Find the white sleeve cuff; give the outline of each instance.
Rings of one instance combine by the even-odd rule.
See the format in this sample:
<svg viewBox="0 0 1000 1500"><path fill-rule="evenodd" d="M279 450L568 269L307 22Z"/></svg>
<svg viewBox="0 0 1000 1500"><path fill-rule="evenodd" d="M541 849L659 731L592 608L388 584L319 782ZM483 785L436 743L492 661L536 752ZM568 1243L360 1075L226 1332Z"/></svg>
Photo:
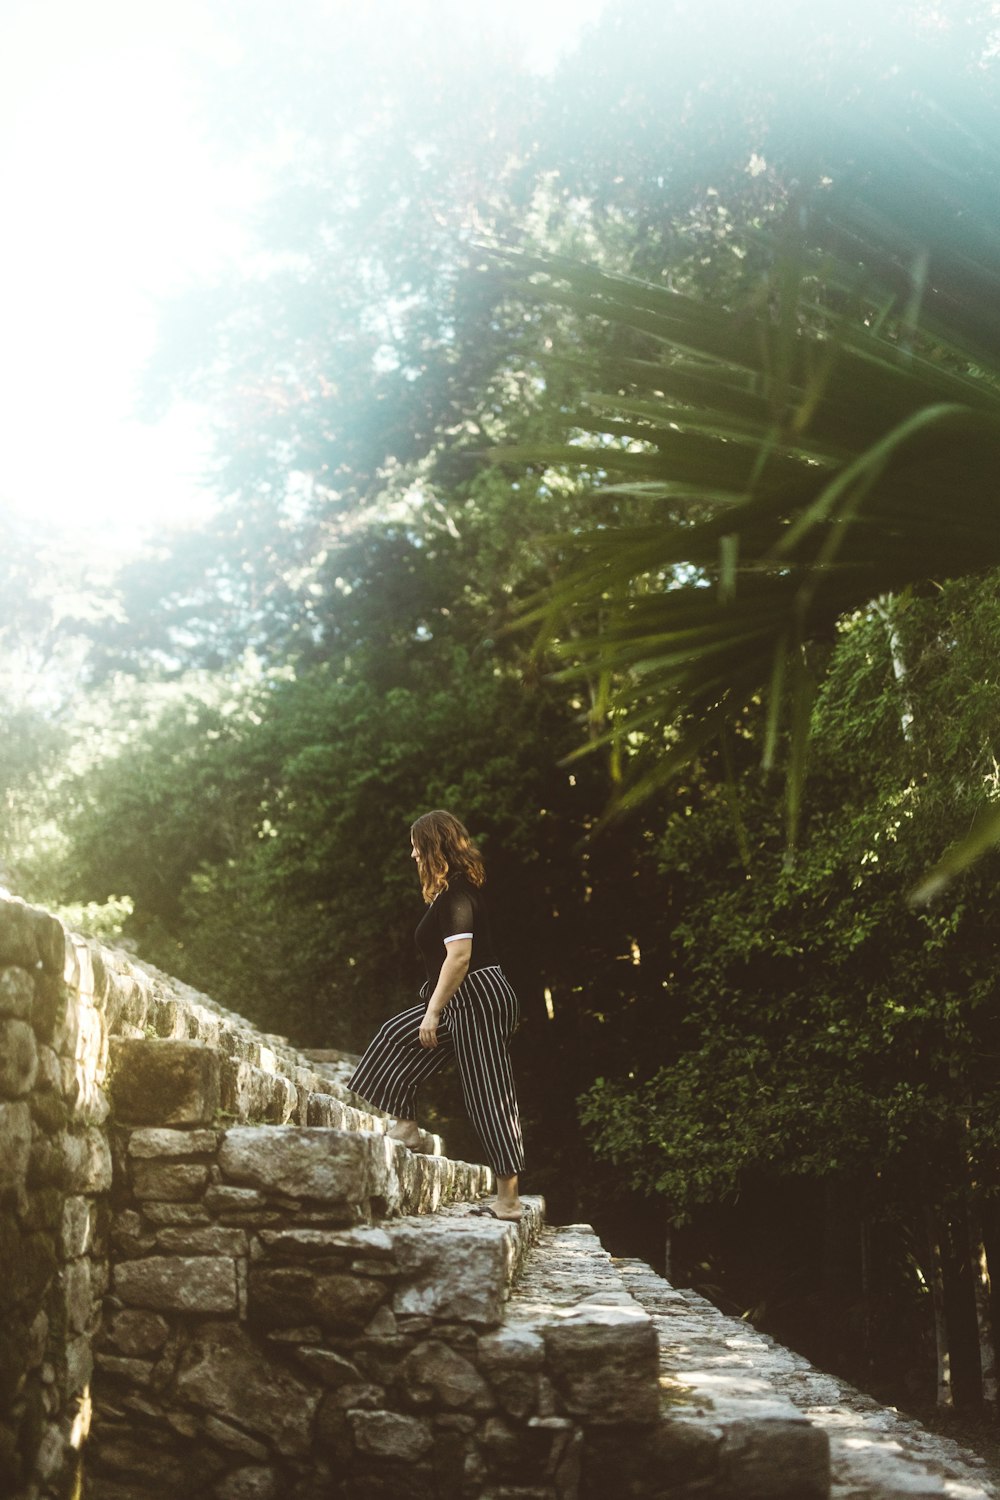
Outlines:
<svg viewBox="0 0 1000 1500"><path fill-rule="evenodd" d="M473 939L473 932L466 932L464 933L457 933L443 939L445 943L453 942L462 939Z"/></svg>

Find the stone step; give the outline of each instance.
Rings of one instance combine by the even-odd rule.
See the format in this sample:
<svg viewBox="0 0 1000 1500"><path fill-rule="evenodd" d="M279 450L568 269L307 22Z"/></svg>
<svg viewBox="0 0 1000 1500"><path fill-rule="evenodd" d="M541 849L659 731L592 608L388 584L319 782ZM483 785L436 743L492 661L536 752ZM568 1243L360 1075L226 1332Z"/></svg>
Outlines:
<svg viewBox="0 0 1000 1500"><path fill-rule="evenodd" d="M288 1212L281 1227L250 1229L236 1276L240 1292L239 1316L219 1317L224 1309L192 1300L191 1265L180 1262L174 1288L163 1281L161 1264L139 1258L119 1264L96 1360L93 1426L87 1452L90 1500L175 1500L178 1495L218 1500L329 1495L351 1500L412 1496L428 1500L487 1494L487 1456L506 1434L497 1412L532 1401L540 1382L536 1349L496 1347L511 1283L541 1229L545 1203L526 1197L520 1223L472 1215L473 1203L453 1203L440 1212L343 1227L301 1225L299 1214ZM562 1441L563 1429L542 1426L536 1435L549 1447ZM215 1251L232 1255L232 1247L217 1242Z"/></svg>
<svg viewBox="0 0 1000 1500"><path fill-rule="evenodd" d="M561 1378L563 1406L583 1424L579 1493L583 1500L605 1500L605 1496L651 1500L696 1496L711 1500L825 1500L830 1483L827 1438L786 1398L759 1391L723 1392L716 1381L709 1392L663 1376L664 1353L672 1344L663 1331L662 1305L647 1306L587 1224L545 1229L511 1296L507 1324L536 1326L552 1349ZM560 1361L573 1353L578 1362L564 1366Z"/></svg>
<svg viewBox="0 0 1000 1500"><path fill-rule="evenodd" d="M258 1048L256 1062L197 1038L111 1037L109 1081L116 1120L122 1124L184 1126L220 1125L226 1121L277 1126L289 1124L384 1136L391 1122L385 1115L368 1109L341 1083L320 1077L309 1069L279 1068L277 1060ZM440 1137L421 1131L421 1144L424 1155L445 1157L444 1144Z"/></svg>
<svg viewBox="0 0 1000 1500"><path fill-rule="evenodd" d="M348 1255L357 1276L375 1275L381 1284L391 1286L392 1295L387 1305L393 1316L392 1335L410 1326L445 1321L451 1325L469 1325L476 1329L495 1327L503 1318L511 1286L540 1235L544 1218L544 1199L525 1196L521 1221L507 1222L475 1215L473 1201L453 1201L433 1213L408 1215L340 1230L300 1227L259 1231L254 1238L249 1267L249 1302L252 1315L255 1295L269 1278L278 1288L284 1271L311 1268L319 1278L328 1273L332 1258Z"/></svg>
<svg viewBox="0 0 1000 1500"><path fill-rule="evenodd" d="M505 1320L505 1335L516 1342L530 1331L543 1340L562 1408L572 1417L601 1426L656 1422L659 1412L657 1351L653 1319L622 1286L609 1257L590 1225L545 1226L512 1291Z"/></svg>
<svg viewBox="0 0 1000 1500"><path fill-rule="evenodd" d="M805 1358L781 1346L743 1320L727 1316L693 1291L676 1289L639 1259L621 1259L616 1262L625 1286L653 1317L660 1337L661 1381L668 1401L677 1403L676 1421L690 1425L702 1414L724 1428L734 1420L747 1422L747 1434L761 1461L755 1488L739 1487L738 1495L803 1497L824 1491L805 1488L782 1463L782 1424L791 1436L803 1420L829 1444L831 1500L996 1500L996 1489L982 1476L983 1460L859 1392L844 1381L816 1370ZM761 1487L776 1461L775 1488ZM685 1494L671 1488L663 1494Z"/></svg>
<svg viewBox="0 0 1000 1500"><path fill-rule="evenodd" d="M113 1142L119 1198L131 1208L128 1237L142 1243L145 1254L166 1229L187 1226L192 1232L212 1223L235 1229L268 1229L294 1215L297 1226L338 1228L413 1215L430 1215L455 1200L474 1201L493 1189L491 1168L413 1152L381 1133L295 1125L237 1126L230 1129L113 1126Z"/></svg>

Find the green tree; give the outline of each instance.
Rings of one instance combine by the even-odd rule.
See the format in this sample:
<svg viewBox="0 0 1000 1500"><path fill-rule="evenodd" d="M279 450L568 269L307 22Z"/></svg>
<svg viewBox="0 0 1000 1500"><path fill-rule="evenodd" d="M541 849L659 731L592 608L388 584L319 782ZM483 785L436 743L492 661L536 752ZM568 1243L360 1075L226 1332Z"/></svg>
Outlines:
<svg viewBox="0 0 1000 1500"><path fill-rule="evenodd" d="M888 1303L910 1302L909 1324L921 1326L916 1267L928 1288L934 1280L926 1224L946 1226L957 1249L949 1273L967 1296L970 1225L980 1246L984 1218L993 1226L1000 1171L996 1062L998 936L992 914L1000 865L995 854L981 861L942 909L912 910L904 895L956 819L967 820L996 780L998 574L904 598L888 632L883 610L862 610L841 622L812 714L816 763L802 851L791 869L783 864L780 820L752 753L762 728L760 711L746 719L732 749L740 789L743 847L734 832L719 754L705 760L698 803L687 798L668 821L659 854L675 885L673 976L666 1002L678 1015L674 1043L667 1055L652 1061L637 1038L628 1069L600 1080L581 1100L594 1149L626 1172L635 1188L665 1197L676 1219L697 1218L706 1206L760 1193L764 1181L800 1181L799 1201L824 1188L829 1212L880 1238L883 1279L892 1262L900 1267Z"/></svg>

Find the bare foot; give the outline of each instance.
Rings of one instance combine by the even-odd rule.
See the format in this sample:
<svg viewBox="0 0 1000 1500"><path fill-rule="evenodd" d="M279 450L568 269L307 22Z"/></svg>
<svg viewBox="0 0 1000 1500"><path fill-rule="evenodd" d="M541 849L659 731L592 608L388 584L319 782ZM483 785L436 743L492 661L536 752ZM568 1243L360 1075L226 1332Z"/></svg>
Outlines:
<svg viewBox="0 0 1000 1500"><path fill-rule="evenodd" d="M523 1207L519 1199L511 1201L502 1201L497 1198L487 1203L482 1204L471 1211L474 1215L487 1217L492 1216L498 1219L511 1222L519 1222L523 1216Z"/></svg>
<svg viewBox="0 0 1000 1500"><path fill-rule="evenodd" d="M419 1150L421 1146L421 1133L415 1122L402 1122L398 1121L385 1133L389 1138L400 1142L412 1150Z"/></svg>

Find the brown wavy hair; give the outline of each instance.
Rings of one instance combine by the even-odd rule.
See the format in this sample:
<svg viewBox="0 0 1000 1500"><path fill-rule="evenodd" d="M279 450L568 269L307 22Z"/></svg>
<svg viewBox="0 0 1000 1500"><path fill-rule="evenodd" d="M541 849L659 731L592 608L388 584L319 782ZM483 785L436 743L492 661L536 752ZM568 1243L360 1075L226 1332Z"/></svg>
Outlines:
<svg viewBox="0 0 1000 1500"><path fill-rule="evenodd" d="M413 823L410 832L418 857L417 861L424 899L429 905L448 884L449 875L462 874L475 886L480 887L485 883L485 870L482 857L462 822L450 812L439 809L424 814Z"/></svg>

